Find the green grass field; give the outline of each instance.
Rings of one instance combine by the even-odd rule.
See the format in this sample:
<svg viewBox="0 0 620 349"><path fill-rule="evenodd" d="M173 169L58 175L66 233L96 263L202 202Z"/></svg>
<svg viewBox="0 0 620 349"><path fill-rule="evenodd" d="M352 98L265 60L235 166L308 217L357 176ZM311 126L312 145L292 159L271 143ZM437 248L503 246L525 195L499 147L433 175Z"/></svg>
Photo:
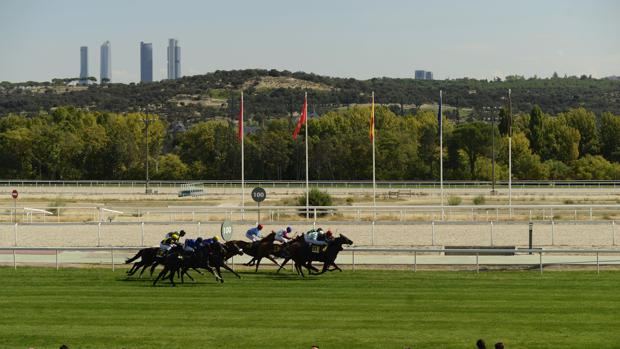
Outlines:
<svg viewBox="0 0 620 349"><path fill-rule="evenodd" d="M211 277L198 277L197 281L173 288L167 284L152 288L148 280L126 280L123 270L91 269L0 268L0 348L57 348L64 342L71 348L308 348L314 343L326 348L474 348L477 338L484 338L488 345L502 340L508 349L525 348L620 348L620 272L607 271L598 275L591 271L554 271L543 274L520 271L475 274L470 272L348 271L300 279L289 270L282 276L269 271L257 274L244 273L241 281L225 273L226 283L217 285Z"/></svg>

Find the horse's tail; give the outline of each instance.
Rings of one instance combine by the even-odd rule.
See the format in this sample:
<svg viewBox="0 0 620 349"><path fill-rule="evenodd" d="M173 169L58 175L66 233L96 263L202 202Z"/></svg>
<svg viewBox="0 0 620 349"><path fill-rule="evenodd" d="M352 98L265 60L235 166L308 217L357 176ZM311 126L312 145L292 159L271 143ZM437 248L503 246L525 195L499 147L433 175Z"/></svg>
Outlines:
<svg viewBox="0 0 620 349"><path fill-rule="evenodd" d="M142 253L143 250L139 250L141 251L138 251L136 255L134 257L130 258L125 261L125 264L127 264L131 263L140 257L141 257Z"/></svg>

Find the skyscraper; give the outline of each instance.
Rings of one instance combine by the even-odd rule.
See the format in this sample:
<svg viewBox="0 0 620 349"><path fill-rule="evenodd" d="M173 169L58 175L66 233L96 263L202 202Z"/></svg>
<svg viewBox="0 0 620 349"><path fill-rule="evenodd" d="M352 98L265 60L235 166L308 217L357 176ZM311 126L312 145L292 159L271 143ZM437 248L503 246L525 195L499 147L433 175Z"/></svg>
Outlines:
<svg viewBox="0 0 620 349"><path fill-rule="evenodd" d="M425 74L425 80L433 80L433 73L429 71L426 71Z"/></svg>
<svg viewBox="0 0 620 349"><path fill-rule="evenodd" d="M111 46L109 41L105 41L101 46L100 53L100 83L102 84L107 82L111 82Z"/></svg>
<svg viewBox="0 0 620 349"><path fill-rule="evenodd" d="M180 59L181 59L180 49L182 49L178 45L178 40L174 39L169 39L169 45L167 49L167 73L168 79L177 79L181 77Z"/></svg>
<svg viewBox="0 0 620 349"><path fill-rule="evenodd" d="M415 70L415 79L418 80L424 80L425 78L425 71L423 70Z"/></svg>
<svg viewBox="0 0 620 349"><path fill-rule="evenodd" d="M148 43L140 42L140 64L141 78L141 82L145 83L153 81L153 62L152 43Z"/></svg>
<svg viewBox="0 0 620 349"><path fill-rule="evenodd" d="M79 83L82 84L87 84L88 82L88 47L84 46L83 46L81 47L80 48L80 74L79 79L80 77Z"/></svg>

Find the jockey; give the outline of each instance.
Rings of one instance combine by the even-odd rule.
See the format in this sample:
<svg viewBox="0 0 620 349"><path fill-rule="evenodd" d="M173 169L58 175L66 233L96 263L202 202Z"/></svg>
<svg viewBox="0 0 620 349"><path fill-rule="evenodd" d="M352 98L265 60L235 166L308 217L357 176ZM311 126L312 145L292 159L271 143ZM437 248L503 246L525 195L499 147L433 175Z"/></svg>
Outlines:
<svg viewBox="0 0 620 349"><path fill-rule="evenodd" d="M213 244L213 243L217 243L219 242L219 238L217 236L213 236L212 238L207 239L203 241L203 246L207 246Z"/></svg>
<svg viewBox="0 0 620 349"><path fill-rule="evenodd" d="M166 234L164 239L160 242L160 249L165 252L166 252L170 251L173 247L177 245L179 239L185 235L185 231L183 230L182 229L179 233L175 232L170 232Z"/></svg>
<svg viewBox="0 0 620 349"><path fill-rule="evenodd" d="M200 236L196 239L187 239L184 241L183 250L187 252L194 252L201 244L203 240Z"/></svg>
<svg viewBox="0 0 620 349"><path fill-rule="evenodd" d="M304 238L305 242L311 245L319 245L324 246L328 244L325 240L325 234L324 234L322 229L320 228L315 231L316 230L311 230L304 234Z"/></svg>
<svg viewBox="0 0 620 349"><path fill-rule="evenodd" d="M263 228L264 227L260 224L258 224L257 227L249 229L246 233L246 237L253 242L259 241L262 237L261 232L260 232Z"/></svg>
<svg viewBox="0 0 620 349"><path fill-rule="evenodd" d="M290 238L288 234L292 232L292 228L290 226L285 229L281 229L279 230L275 233L275 237L274 239L281 242L283 244L284 244L290 241L291 238Z"/></svg>

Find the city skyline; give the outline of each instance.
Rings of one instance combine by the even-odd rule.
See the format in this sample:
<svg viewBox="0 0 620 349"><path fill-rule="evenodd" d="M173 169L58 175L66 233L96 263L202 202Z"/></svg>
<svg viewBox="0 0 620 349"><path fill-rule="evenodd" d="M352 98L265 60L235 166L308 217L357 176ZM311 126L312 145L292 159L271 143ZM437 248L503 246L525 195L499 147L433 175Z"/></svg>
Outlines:
<svg viewBox="0 0 620 349"><path fill-rule="evenodd" d="M167 75L166 38L177 37L183 40L183 75L203 74L211 71L255 68L311 72L321 75L365 79L384 76L409 79L417 66L433 72L435 79L468 77L488 79L516 75L550 77L555 71L560 75L591 75L596 78L620 74L620 41L616 39L620 29L620 3L612 0L550 0L543 2L527 0L516 3L476 0L466 2L447 0L440 3L394 0L380 4L366 0L343 0L336 3L320 0L307 5L271 0L259 3L242 1L216 2L183 1L177 16L170 18L168 4L162 0L122 2L113 0L84 7L76 0L61 0L53 2L4 0L0 4L0 46L10 48L0 59L0 81L48 81L54 78L75 76L75 48L83 45L95 48L108 39L115 46L112 73L115 82L136 82L140 80L135 45L141 41L153 43L153 80L165 79ZM76 31L73 18L96 14L113 22L94 22ZM45 65L37 58L45 51ZM91 61L91 70L99 66Z"/></svg>

